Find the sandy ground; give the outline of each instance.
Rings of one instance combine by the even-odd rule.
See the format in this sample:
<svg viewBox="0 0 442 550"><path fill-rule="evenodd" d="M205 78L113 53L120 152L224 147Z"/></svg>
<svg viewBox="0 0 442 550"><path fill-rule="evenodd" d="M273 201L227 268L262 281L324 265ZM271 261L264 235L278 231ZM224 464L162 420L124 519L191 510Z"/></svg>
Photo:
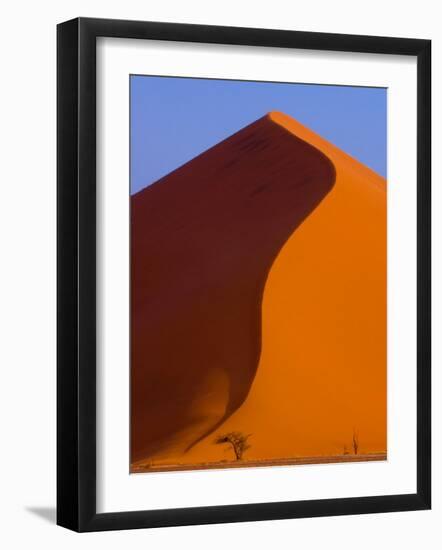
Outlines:
<svg viewBox="0 0 442 550"><path fill-rule="evenodd" d="M191 466L187 465L168 463L159 464L151 463L144 463L134 464L131 468L131 473L139 473L148 472L194 470L211 469L220 469L229 468L279 466L338 463L378 461L383 461L387 460L387 453L372 453L361 455L344 455L317 457L303 457L288 459L279 459L254 461L245 459L234 461L225 460L217 463L207 463L195 464Z"/></svg>

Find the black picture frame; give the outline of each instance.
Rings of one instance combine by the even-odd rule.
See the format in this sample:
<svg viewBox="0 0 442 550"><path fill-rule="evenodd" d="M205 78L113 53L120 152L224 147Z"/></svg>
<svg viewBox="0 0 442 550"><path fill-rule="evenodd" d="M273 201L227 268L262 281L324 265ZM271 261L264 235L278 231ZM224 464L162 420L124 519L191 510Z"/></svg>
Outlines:
<svg viewBox="0 0 442 550"><path fill-rule="evenodd" d="M429 509L431 505L431 339L431 261L430 257L431 197L431 41L417 39L345 35L277 30L82 18L58 24L57 33L58 58L57 63L57 178L58 182L57 301L57 524L79 532L310 517L419 510ZM271 47L403 55L417 57L417 319L417 492L413 494L235 505L109 513L96 513L96 190L96 37L109 37Z"/></svg>

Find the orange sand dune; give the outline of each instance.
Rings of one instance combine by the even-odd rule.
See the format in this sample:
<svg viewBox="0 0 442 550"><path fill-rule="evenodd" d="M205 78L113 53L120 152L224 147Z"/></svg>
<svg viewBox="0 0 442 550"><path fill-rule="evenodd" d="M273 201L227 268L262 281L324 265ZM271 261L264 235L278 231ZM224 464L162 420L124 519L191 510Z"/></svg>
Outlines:
<svg viewBox="0 0 442 550"><path fill-rule="evenodd" d="M131 208L131 462L193 454L184 452L212 432L242 405L248 394L256 373L261 353L261 306L265 284L271 267L281 248L293 232L318 205L334 184L335 170L330 160L317 149L266 116L238 132L159 181L133 196Z"/></svg>
<svg viewBox="0 0 442 550"><path fill-rule="evenodd" d="M268 115L269 122L285 132L308 142L328 157L336 168L336 181L332 190L293 233L274 261L265 286L262 308L262 349L255 379L245 403L217 429L188 452L163 457L164 462L176 462L184 464L231 459L231 451L213 443L215 435L230 431L253 433L249 440L251 445L244 458L249 460L338 455L351 448L353 431L357 431L361 453L381 453L386 451L386 180L286 115L274 112Z"/></svg>

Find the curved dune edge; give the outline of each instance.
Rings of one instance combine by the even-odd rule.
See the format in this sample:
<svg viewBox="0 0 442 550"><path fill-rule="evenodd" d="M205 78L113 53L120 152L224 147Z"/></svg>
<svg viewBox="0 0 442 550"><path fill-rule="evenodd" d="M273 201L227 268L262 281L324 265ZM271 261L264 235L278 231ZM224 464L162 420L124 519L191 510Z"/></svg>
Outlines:
<svg viewBox="0 0 442 550"><path fill-rule="evenodd" d="M386 181L371 170L284 113L272 112L268 117L281 127L311 144L330 158L336 169L336 183L331 192L292 235L277 257L267 279L262 308L262 352L256 376L246 401L215 433L238 431L252 434L245 459L256 461L267 459L332 456L351 451L353 433L357 432L361 454L379 453L384 457L387 448L386 431ZM186 454L168 457L165 463L194 464L231 459L230 452L213 444L213 434Z"/></svg>
<svg viewBox="0 0 442 550"><path fill-rule="evenodd" d="M154 458L179 456L223 423L245 400L255 376L261 350L261 305L264 286L273 261L291 234L319 204L334 185L335 169L330 160L311 144L288 132L266 115L132 197L131 352L131 463Z"/></svg>

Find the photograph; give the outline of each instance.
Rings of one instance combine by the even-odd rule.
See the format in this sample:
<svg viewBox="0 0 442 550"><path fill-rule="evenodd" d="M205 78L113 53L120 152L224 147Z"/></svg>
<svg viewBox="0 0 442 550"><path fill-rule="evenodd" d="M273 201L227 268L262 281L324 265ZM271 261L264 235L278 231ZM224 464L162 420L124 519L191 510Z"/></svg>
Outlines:
<svg viewBox="0 0 442 550"><path fill-rule="evenodd" d="M430 264L431 41L426 38L347 34L276 29L80 17L57 26L57 524L78 532L428 510L431 506L431 275Z"/></svg>
<svg viewBox="0 0 442 550"><path fill-rule="evenodd" d="M180 77L130 74L130 288L130 473L165 471L387 460L387 88Z"/></svg>
<svg viewBox="0 0 442 550"><path fill-rule="evenodd" d="M355 7L354 0L261 3L255 2L65 0L61 2L5 2L1 39L5 82L0 88L2 146L1 255L2 365L5 376L0 404L2 422L0 547L9 550L137 549L218 550L385 550L434 549L441 538L442 494L437 464L442 463L442 405L437 388L442 387L442 294L434 281L442 281L442 184L442 120L437 98L442 96L442 38L438 4L432 0L400 5L379 0Z"/></svg>

